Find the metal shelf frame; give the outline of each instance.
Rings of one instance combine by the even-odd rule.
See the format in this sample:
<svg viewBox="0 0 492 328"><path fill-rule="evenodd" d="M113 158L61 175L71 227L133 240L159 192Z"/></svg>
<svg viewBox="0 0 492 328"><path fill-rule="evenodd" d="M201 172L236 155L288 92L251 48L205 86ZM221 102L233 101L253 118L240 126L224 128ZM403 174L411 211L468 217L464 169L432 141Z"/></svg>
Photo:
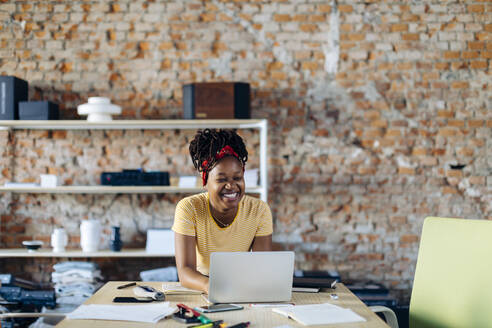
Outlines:
<svg viewBox="0 0 492 328"><path fill-rule="evenodd" d="M190 130L210 128L253 129L258 129L260 134L260 186L252 188L247 188L245 192L259 194L261 199L266 202L268 198L268 174L267 170L268 158L267 144L268 140L268 124L266 119L242 119L240 120L116 120L105 122L88 122L84 120L60 120L40 121L6 120L0 120L0 130L6 130L10 131L17 130ZM200 192L202 188L184 188L167 186L153 187L155 186L143 187L126 186L122 187L96 186L61 186L54 188L28 187L0 187L0 192L29 193L80 193L93 194L116 193L193 193Z"/></svg>

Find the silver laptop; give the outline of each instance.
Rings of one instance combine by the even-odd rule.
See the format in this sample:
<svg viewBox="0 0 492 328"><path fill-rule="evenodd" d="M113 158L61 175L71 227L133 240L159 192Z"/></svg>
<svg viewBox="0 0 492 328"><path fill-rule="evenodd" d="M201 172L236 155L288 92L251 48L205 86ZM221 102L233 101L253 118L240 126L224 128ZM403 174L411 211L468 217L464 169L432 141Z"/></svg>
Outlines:
<svg viewBox="0 0 492 328"><path fill-rule="evenodd" d="M286 251L278 252L216 252L211 254L209 276L209 291L208 300L212 303L269 302L291 301L294 261L294 252Z"/></svg>

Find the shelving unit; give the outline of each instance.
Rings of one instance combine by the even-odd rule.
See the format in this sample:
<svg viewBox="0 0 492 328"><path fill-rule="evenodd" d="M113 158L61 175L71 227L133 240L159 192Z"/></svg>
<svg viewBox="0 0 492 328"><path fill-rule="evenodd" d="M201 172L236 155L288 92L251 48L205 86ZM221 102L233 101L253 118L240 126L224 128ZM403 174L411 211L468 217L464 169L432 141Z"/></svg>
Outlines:
<svg viewBox="0 0 492 328"><path fill-rule="evenodd" d="M95 252L84 252L80 250L67 250L63 252L56 252L56 253L49 249L40 249L33 252L29 252L25 249L0 249L0 258L51 258L55 257L62 258L100 258L109 257L126 258L147 257L145 258L153 257L157 258L166 257L174 257L174 254L162 253L148 253L143 249L124 249L119 252L113 252L109 250L103 250Z"/></svg>
<svg viewBox="0 0 492 328"><path fill-rule="evenodd" d="M29 193L69 194L107 194L120 193L131 194L133 193L138 194L143 193L152 194L175 193L198 193L203 191L203 189L198 187L194 188L189 188L169 186L60 186L55 188L29 187L0 187L0 192ZM246 188L246 193L254 193L261 194L261 190L260 186L255 188Z"/></svg>
<svg viewBox="0 0 492 328"><path fill-rule="evenodd" d="M268 160L267 155L267 120L260 120L248 119L246 120L117 120L105 122L88 122L84 120L35 121L10 121L0 120L0 130L6 130L10 131L17 130L192 130L210 128L256 129L260 131L260 182L259 186L252 188L247 188L245 192L259 194L262 201L267 201L268 196L267 167ZM196 193L201 191L201 188L183 188L171 186L147 186L141 187L127 186L62 186L54 188L28 187L0 187L0 192L26 193L81 194L136 193Z"/></svg>

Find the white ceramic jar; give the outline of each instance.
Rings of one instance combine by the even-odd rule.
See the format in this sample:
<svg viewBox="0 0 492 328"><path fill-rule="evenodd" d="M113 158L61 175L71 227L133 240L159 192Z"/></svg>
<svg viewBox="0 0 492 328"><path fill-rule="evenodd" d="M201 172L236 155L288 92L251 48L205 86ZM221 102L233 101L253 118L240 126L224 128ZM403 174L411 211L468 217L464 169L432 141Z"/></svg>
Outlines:
<svg viewBox="0 0 492 328"><path fill-rule="evenodd" d="M52 233L51 236L51 244L53 248L53 252L64 252L66 246L68 242L68 237L64 228L55 228Z"/></svg>
<svg viewBox="0 0 492 328"><path fill-rule="evenodd" d="M91 219L93 220L88 220L82 221L80 228L80 241L83 252L94 252L98 251L100 242L101 230L101 226L98 220Z"/></svg>

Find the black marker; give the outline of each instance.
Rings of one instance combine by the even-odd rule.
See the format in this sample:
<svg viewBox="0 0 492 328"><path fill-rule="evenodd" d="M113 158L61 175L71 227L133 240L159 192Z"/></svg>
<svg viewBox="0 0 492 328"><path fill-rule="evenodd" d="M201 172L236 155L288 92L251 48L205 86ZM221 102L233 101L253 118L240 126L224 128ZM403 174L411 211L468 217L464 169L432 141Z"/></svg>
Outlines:
<svg viewBox="0 0 492 328"><path fill-rule="evenodd" d="M133 283L130 283L123 285L117 287L117 289L123 289L128 287L135 286L136 284L136 282L131 282Z"/></svg>

